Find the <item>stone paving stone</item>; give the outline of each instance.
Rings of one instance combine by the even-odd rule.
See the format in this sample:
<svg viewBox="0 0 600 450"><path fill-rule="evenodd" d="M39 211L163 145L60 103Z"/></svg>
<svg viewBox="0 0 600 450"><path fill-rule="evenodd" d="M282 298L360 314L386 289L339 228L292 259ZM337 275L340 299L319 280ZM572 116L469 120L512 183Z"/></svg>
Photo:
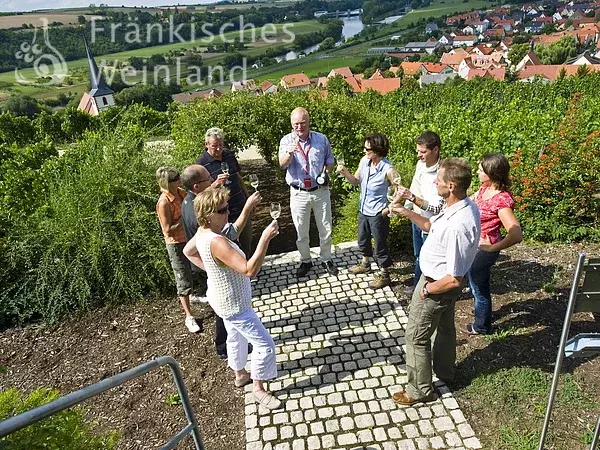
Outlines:
<svg viewBox="0 0 600 450"><path fill-rule="evenodd" d="M407 378L404 363L404 328L407 322L407 315L389 287L376 291L367 288L372 275L351 275L346 270L362 258L354 242L337 245L334 260L340 270L338 276L329 276L318 261L307 277L299 280L294 277L299 256L297 252L268 256L254 288L253 304L275 341L279 377L266 385L285 403L281 410L273 411L257 406L248 385L245 397L246 450L389 449L482 448L447 386L439 380L433 380L439 400L410 407L400 407L391 401L391 394L405 388Z"/></svg>

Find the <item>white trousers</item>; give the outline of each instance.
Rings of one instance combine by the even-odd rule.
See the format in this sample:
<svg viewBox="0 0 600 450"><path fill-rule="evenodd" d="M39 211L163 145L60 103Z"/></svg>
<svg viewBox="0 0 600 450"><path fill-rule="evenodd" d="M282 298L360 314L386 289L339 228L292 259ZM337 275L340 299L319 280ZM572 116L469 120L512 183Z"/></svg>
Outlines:
<svg viewBox="0 0 600 450"><path fill-rule="evenodd" d="M252 308L246 311L223 320L226 329L228 334L227 339L228 364L230 368L236 371L242 370L246 365L248 357L248 341L253 345L253 350L251 364L251 378L254 380L269 380L277 377L276 353L273 339Z"/></svg>
<svg viewBox="0 0 600 450"><path fill-rule="evenodd" d="M301 191L290 187L290 203L292 219L296 229L297 235L297 246L302 262L311 262L309 235L311 210L314 212L316 224L319 232L320 246L320 257L323 262L329 261L332 256L331 248L332 242L332 221L330 192L328 188L320 188L311 192Z"/></svg>

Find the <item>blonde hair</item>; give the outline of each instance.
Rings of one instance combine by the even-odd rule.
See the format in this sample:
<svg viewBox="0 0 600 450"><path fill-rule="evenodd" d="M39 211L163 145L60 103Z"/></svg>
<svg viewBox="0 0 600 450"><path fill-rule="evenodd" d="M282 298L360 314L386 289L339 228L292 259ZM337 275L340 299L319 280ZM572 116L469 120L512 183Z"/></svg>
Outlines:
<svg viewBox="0 0 600 450"><path fill-rule="evenodd" d="M220 141L224 141L224 134L223 130L217 127L213 127L209 129L208 129L205 134L205 142L208 142L211 137L214 137Z"/></svg>
<svg viewBox="0 0 600 450"><path fill-rule="evenodd" d="M194 209L197 220L200 226L206 228L208 227L209 223L208 217L216 212L223 203L228 203L230 194L229 190L223 186L216 188L210 187L197 195L194 200Z"/></svg>
<svg viewBox="0 0 600 450"><path fill-rule="evenodd" d="M168 190L169 178L175 177L179 175L179 171L175 168L168 166L162 166L157 169L156 174L156 178L159 185L162 189Z"/></svg>

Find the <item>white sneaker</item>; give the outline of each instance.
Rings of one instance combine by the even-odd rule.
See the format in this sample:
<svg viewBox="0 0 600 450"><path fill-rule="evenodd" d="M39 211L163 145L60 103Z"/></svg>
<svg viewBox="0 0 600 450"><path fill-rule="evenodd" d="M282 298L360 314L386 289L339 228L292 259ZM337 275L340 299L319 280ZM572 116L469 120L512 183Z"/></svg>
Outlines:
<svg viewBox="0 0 600 450"><path fill-rule="evenodd" d="M194 295L190 295L189 298L191 303L208 303L208 298L204 296Z"/></svg>
<svg viewBox="0 0 600 450"><path fill-rule="evenodd" d="M185 324L188 329L191 333L197 333L200 331L200 327L193 316L187 316L185 320Z"/></svg>

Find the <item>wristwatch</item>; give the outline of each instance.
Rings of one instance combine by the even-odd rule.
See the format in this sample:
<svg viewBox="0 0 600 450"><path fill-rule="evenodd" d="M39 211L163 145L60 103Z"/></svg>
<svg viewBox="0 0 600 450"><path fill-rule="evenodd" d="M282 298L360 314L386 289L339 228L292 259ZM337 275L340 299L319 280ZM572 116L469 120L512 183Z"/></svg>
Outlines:
<svg viewBox="0 0 600 450"><path fill-rule="evenodd" d="M423 297L425 298L429 297L429 292L427 288L428 282L425 282L425 283L422 288Z"/></svg>
<svg viewBox="0 0 600 450"><path fill-rule="evenodd" d="M416 198L415 194L411 193L411 195L409 199L409 201L414 203L414 201Z"/></svg>

